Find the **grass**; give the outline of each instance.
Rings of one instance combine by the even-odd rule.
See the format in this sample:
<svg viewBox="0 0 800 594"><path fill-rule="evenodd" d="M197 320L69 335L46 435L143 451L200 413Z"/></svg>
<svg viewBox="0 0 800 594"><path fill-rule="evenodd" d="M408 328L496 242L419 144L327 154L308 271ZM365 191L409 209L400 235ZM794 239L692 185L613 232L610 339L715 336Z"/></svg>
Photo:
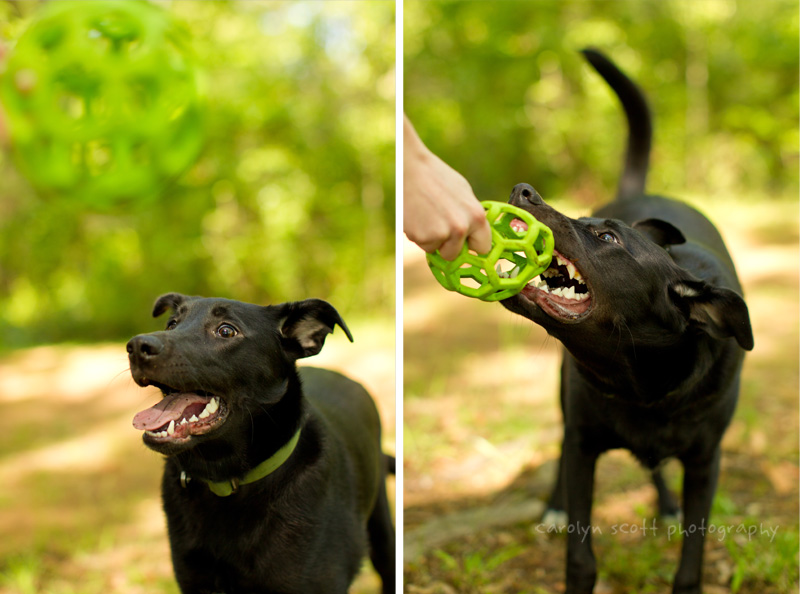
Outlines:
<svg viewBox="0 0 800 594"><path fill-rule="evenodd" d="M776 533L773 538L761 533L761 527L754 520L748 528L754 528L758 526L759 532L755 533L761 538L754 538L749 530L746 534L736 534L725 543L733 561L734 566L731 581L731 591L735 593L741 591L746 584L756 585L762 583L766 587L772 583L782 591L788 592L796 588L798 577L797 554L799 544L797 531L787 531Z"/></svg>
<svg viewBox="0 0 800 594"><path fill-rule="evenodd" d="M409 245L405 265L405 505L406 531L412 531L432 519L469 509L499 505L514 498L547 499L561 438L557 391L560 346L536 326L500 308L443 291L428 272L417 248ZM742 277L757 345L746 359L738 409L723 441L722 471L711 520L715 527L760 528L766 532L716 534L707 537L704 582L706 593L783 594L798 590L798 341L798 229L796 200L736 199L705 201L690 199L721 228ZM458 539L405 563L405 580L407 593L476 592L555 594L564 590L564 535L537 534L530 524L503 525ZM593 521L603 530L594 539L599 575L597 593L668 592L679 557L681 538L664 527L654 534L624 534L612 528L653 518L656 498L648 476L628 454L619 451L602 456L598 465ZM682 473L678 462L666 466L667 484L679 492ZM516 555L496 567L486 562L507 548ZM583 213L562 204L554 205L575 216Z"/></svg>
<svg viewBox="0 0 800 594"><path fill-rule="evenodd" d="M456 557L440 549L434 551L434 555L438 558L444 571L451 575L454 586L458 588L458 592L474 592L478 594L491 594L494 588L489 578L509 561L517 557L524 551L524 546L513 544L496 550L481 550L468 553Z"/></svg>

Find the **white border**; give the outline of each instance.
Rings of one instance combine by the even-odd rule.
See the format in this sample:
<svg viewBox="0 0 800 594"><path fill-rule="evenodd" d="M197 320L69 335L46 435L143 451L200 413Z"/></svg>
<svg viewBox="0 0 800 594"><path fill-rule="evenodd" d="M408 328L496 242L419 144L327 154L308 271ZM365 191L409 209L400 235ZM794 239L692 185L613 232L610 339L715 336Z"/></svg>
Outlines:
<svg viewBox="0 0 800 594"><path fill-rule="evenodd" d="M403 321L403 207L403 100L403 0L395 0L395 66L396 70L395 97L396 108L395 123L395 291L395 377L396 387L395 391L396 421L395 434L396 470L395 493L396 569L396 594L401 594L403 590L403 539L404 535L403 492L403 413L404 377L403 352L404 348Z"/></svg>

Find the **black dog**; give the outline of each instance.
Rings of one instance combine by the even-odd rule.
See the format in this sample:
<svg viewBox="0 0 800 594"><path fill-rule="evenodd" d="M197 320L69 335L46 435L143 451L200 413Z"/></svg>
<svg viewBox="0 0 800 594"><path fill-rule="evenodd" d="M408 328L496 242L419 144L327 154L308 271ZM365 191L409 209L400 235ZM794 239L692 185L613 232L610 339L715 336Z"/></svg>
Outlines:
<svg viewBox="0 0 800 594"><path fill-rule="evenodd" d="M160 297L154 305L153 317L172 311L165 331L136 336L127 345L133 379L141 386L155 385L164 393L164 400L133 418L147 446L167 456L162 489L175 575L183 593L246 593L345 594L369 547L373 564L383 580L383 593L394 593L394 533L385 484L389 460L380 451L380 423L374 403L362 386L339 374L321 369L296 367L295 360L317 354L337 323L352 341L349 330L333 306L316 299L265 307L230 300L189 297L173 293Z"/></svg>
<svg viewBox="0 0 800 594"><path fill-rule="evenodd" d="M744 351L754 348L748 310L730 257L716 228L701 213L677 201L644 194L651 139L651 120L645 100L638 88L598 51L584 50L586 58L619 96L628 120L629 134L625 167L616 200L595 213L593 218L570 219L548 206L531 186L521 183L514 188L509 202L526 210L553 230L556 250L551 266L516 296L502 302L505 307L536 322L566 347L561 370L561 401L565 425L560 469L545 521L565 512L570 525L567 549L567 594L591 593L596 579L596 564L591 546L590 520L595 464L600 453L613 448L627 448L653 473L661 515L676 515L679 510L658 469L666 458L677 457L684 467L683 503L685 536L673 593L701 593L703 545L720 466L720 441L736 407Z"/></svg>

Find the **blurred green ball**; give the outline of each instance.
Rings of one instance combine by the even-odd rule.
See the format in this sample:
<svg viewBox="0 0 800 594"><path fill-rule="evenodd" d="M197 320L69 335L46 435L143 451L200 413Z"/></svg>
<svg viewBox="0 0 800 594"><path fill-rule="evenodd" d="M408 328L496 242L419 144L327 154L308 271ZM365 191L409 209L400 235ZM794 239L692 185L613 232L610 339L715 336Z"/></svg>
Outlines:
<svg viewBox="0 0 800 594"><path fill-rule="evenodd" d="M48 3L13 48L0 83L0 99L6 112L18 166L37 189L80 199L95 206L105 206L124 198L154 197L166 181L179 175L195 161L203 140L197 73L189 46L189 34L159 8L140 0L66 1Z"/></svg>

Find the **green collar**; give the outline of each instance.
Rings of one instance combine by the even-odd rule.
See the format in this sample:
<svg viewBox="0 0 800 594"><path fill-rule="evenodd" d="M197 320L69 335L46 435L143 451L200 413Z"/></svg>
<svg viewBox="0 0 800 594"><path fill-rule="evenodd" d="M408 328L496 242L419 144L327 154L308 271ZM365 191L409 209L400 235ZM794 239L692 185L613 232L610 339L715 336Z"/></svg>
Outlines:
<svg viewBox="0 0 800 594"><path fill-rule="evenodd" d="M279 468L291 455L295 449L298 442L301 430L299 428L290 441L283 446L270 457L252 469L241 479L234 478L227 481L214 482L210 481L205 481L211 491L216 495L222 497L226 497L235 492L239 486L255 482L267 476Z"/></svg>

